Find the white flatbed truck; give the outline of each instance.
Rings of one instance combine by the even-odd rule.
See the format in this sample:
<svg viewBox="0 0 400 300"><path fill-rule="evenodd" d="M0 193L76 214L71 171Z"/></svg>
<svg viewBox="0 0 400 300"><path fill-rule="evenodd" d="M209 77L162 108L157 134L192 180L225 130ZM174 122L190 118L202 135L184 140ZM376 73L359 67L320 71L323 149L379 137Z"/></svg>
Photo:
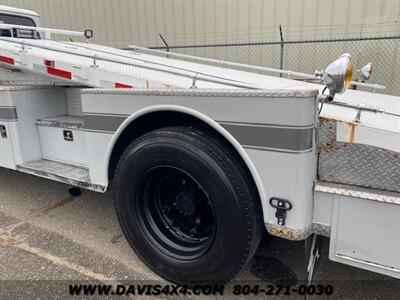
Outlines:
<svg viewBox="0 0 400 300"><path fill-rule="evenodd" d="M330 238L329 257L334 261L400 278L400 97L355 90L345 90L351 80L351 64L349 56L345 55L328 67L321 76L324 85L263 75L229 68L230 63L222 62L220 67L184 60L173 59L170 53L167 58L139 47L126 51L84 42L63 42L51 40L52 33L89 39L93 35L89 29L83 33L42 28L39 15L30 11L0 6L0 152L0 166L98 192L105 192L114 181L116 210L123 231L128 241L140 258L156 273L173 282L188 284L231 280L253 256L262 235L270 234L289 240L304 240L320 235ZM310 274L317 255L312 248L309 268ZM324 93L325 84L329 89L329 96ZM254 67L279 72L285 71Z"/></svg>

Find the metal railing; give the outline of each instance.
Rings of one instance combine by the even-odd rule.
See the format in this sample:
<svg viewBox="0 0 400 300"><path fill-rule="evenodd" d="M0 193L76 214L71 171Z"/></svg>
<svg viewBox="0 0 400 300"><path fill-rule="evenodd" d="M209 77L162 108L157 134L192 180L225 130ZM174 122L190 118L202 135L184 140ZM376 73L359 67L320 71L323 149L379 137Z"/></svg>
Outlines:
<svg viewBox="0 0 400 300"><path fill-rule="evenodd" d="M219 44L185 45L168 45L161 47L151 47L149 48L169 51L184 54L234 62L240 64L247 64L287 70L310 74L314 74L316 70L322 70L331 62L344 52L351 53L355 71L369 62L373 64L374 71L369 82L386 86L386 90L379 90L380 93L400 95L400 46L400 36L389 36L354 38L321 39L309 40L284 40L264 42L230 43ZM259 70L260 73L268 73L268 71ZM357 78L356 71L353 78ZM290 75L293 79L295 75ZM286 77L288 75L280 75Z"/></svg>

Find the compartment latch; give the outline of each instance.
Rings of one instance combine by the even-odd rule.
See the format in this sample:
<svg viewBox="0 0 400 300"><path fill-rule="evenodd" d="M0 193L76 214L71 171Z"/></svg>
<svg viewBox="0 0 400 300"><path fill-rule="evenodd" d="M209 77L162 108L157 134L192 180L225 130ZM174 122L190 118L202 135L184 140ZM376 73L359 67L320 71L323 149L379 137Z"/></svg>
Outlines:
<svg viewBox="0 0 400 300"><path fill-rule="evenodd" d="M63 130L63 136L65 141L72 142L74 140L73 136L73 132L70 130Z"/></svg>
<svg viewBox="0 0 400 300"><path fill-rule="evenodd" d="M285 199L275 197L271 197L273 198L270 198L269 202L272 207L276 208L276 212L275 215L278 221L278 225L285 225L286 219L287 211L292 209L292 205L290 201Z"/></svg>
<svg viewBox="0 0 400 300"><path fill-rule="evenodd" d="M0 125L0 133L1 137L6 139L7 137L7 131L5 125Z"/></svg>

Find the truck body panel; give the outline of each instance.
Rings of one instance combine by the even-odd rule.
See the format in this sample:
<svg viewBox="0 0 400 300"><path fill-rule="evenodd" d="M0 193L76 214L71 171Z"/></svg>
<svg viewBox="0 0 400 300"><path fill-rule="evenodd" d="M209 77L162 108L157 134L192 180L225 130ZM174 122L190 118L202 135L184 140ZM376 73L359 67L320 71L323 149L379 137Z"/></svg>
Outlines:
<svg viewBox="0 0 400 300"><path fill-rule="evenodd" d="M184 90L141 90L131 91L97 90L90 89L84 91L82 100L89 153L89 166L92 184L106 185L108 181L108 161L106 153L110 153L113 146L110 136L121 126L125 127L139 117L151 112L175 111L194 116L203 115L202 120L209 120L209 125L215 128L230 140L235 140L243 149L256 171L255 182L258 177L262 187L259 191L264 211L264 219L266 223L276 224L274 212L269 209L268 199L275 197L290 199L295 203L294 207L311 207L312 190L316 164L315 147L316 91L262 91L252 92L248 91ZM311 212L311 209L300 210L288 225L299 232L310 226L311 216L301 212ZM291 119L290 111L305 112ZM289 189L285 183L293 182ZM98 162L104 161L104 165Z"/></svg>
<svg viewBox="0 0 400 300"><path fill-rule="evenodd" d="M303 240L314 234L330 237L330 258L335 261L400 278L400 236L398 232L400 208L400 104L398 97L352 90L335 96L334 101L322 104L324 85L281 78L185 61L86 43L45 41L49 30L32 40L0 36L0 166L99 192L105 192L112 177L112 165L118 145L123 144L129 145L134 140L124 140L143 118L150 121L150 128L175 125L174 120L160 122L159 116L171 113L192 120L184 125L200 124L214 131L236 151L251 175L257 189L263 212L263 220L269 233L289 240ZM0 6L0 14L29 18L36 26L40 26L40 17L33 12ZM279 220L279 210L271 204L270 199L279 199L289 202L291 206Z"/></svg>
<svg viewBox="0 0 400 300"><path fill-rule="evenodd" d="M319 182L316 186L314 220L327 229L325 233L330 237L330 247L329 256L331 260L398 278L400 278L400 263L398 254L400 250L400 239L398 230L400 209L400 194L393 192L333 183ZM329 229L325 226L329 223Z"/></svg>

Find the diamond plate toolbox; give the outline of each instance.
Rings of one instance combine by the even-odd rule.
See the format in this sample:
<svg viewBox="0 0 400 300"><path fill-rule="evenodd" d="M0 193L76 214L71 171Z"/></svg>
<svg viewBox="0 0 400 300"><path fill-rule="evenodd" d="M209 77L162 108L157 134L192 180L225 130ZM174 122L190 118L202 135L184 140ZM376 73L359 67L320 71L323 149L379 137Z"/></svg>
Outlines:
<svg viewBox="0 0 400 300"><path fill-rule="evenodd" d="M319 137L318 150L319 154L318 169L318 176L319 180L329 182L353 185L390 191L400 192L400 154L392 151L368 145L352 143L338 142L336 139L336 121L331 119L320 118Z"/></svg>

